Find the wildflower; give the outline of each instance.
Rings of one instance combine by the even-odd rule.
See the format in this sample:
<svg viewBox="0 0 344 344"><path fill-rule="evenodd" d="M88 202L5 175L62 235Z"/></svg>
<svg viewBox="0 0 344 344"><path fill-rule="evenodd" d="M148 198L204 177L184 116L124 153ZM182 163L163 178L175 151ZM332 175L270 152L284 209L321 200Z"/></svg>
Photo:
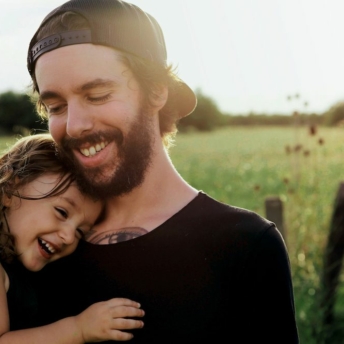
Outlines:
<svg viewBox="0 0 344 344"><path fill-rule="evenodd" d="M317 131L317 129L316 125L310 125L309 130L309 134L312 136L316 135Z"/></svg>
<svg viewBox="0 0 344 344"><path fill-rule="evenodd" d="M301 144L297 144L296 146L295 144L294 151L296 152L300 151L302 149L302 145Z"/></svg>
<svg viewBox="0 0 344 344"><path fill-rule="evenodd" d="M286 145L285 148L286 154L290 154L291 152L292 151L290 146L288 145Z"/></svg>

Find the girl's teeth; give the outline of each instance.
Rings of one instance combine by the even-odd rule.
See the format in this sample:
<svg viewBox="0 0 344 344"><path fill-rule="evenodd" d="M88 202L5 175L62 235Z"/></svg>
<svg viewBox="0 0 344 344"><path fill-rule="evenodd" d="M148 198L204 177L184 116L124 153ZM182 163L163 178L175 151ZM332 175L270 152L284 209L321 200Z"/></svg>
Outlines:
<svg viewBox="0 0 344 344"><path fill-rule="evenodd" d="M42 238L41 240L42 244L49 250L49 252L53 254L54 252L55 254L55 249L48 243L44 240Z"/></svg>
<svg viewBox="0 0 344 344"><path fill-rule="evenodd" d="M101 149L101 147L98 143L95 148L98 153Z"/></svg>
<svg viewBox="0 0 344 344"><path fill-rule="evenodd" d="M89 152L91 156L92 154L92 156L96 154L96 150L93 146L91 148L90 146Z"/></svg>
<svg viewBox="0 0 344 344"><path fill-rule="evenodd" d="M55 252L55 249L53 247L52 248L50 244L46 244L46 246L49 250L50 251L53 253Z"/></svg>

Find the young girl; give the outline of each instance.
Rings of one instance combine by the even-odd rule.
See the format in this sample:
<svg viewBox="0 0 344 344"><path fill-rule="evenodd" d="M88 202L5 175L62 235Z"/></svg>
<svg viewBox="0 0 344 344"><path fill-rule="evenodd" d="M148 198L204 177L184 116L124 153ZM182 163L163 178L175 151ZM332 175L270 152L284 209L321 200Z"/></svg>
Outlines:
<svg viewBox="0 0 344 344"><path fill-rule="evenodd" d="M38 271L49 263L73 252L79 241L92 227L100 215L102 208L101 202L90 198L80 192L73 176L61 162L52 138L47 133L23 138L16 142L10 150L0 158L0 343L32 343L67 344L93 342L108 340L130 340L133 335L122 330L142 328L143 324L140 320L129 319L135 317L142 317L144 313L139 304L131 300L118 298L94 304L77 316L66 318L46 326L24 329L21 323L28 324L28 318L33 321L37 307L34 290L30 283L30 271ZM47 281L47 287L55 281ZM48 299L45 307L49 307Z"/></svg>

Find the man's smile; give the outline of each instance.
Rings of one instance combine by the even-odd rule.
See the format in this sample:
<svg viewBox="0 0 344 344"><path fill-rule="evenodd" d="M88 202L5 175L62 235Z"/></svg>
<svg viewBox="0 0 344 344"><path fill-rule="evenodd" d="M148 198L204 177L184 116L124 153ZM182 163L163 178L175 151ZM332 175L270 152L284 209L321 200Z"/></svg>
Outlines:
<svg viewBox="0 0 344 344"><path fill-rule="evenodd" d="M103 141L99 143L98 143L87 148L81 148L80 150L81 154L87 157L89 156L93 156L98 152L105 148L108 144L108 142L107 141Z"/></svg>

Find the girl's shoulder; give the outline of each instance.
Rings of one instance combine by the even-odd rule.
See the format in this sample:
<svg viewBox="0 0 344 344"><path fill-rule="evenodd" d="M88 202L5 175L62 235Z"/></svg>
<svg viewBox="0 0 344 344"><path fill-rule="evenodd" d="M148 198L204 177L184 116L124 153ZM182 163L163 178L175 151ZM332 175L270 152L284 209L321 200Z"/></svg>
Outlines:
<svg viewBox="0 0 344 344"><path fill-rule="evenodd" d="M0 281L5 287L6 292L8 291L9 287L9 278L7 273L2 263L0 261Z"/></svg>
<svg viewBox="0 0 344 344"><path fill-rule="evenodd" d="M7 263L11 263L17 256L15 252L14 244L14 240L13 236L10 235L2 230L1 229L1 221L0 223L0 263L7 262Z"/></svg>

